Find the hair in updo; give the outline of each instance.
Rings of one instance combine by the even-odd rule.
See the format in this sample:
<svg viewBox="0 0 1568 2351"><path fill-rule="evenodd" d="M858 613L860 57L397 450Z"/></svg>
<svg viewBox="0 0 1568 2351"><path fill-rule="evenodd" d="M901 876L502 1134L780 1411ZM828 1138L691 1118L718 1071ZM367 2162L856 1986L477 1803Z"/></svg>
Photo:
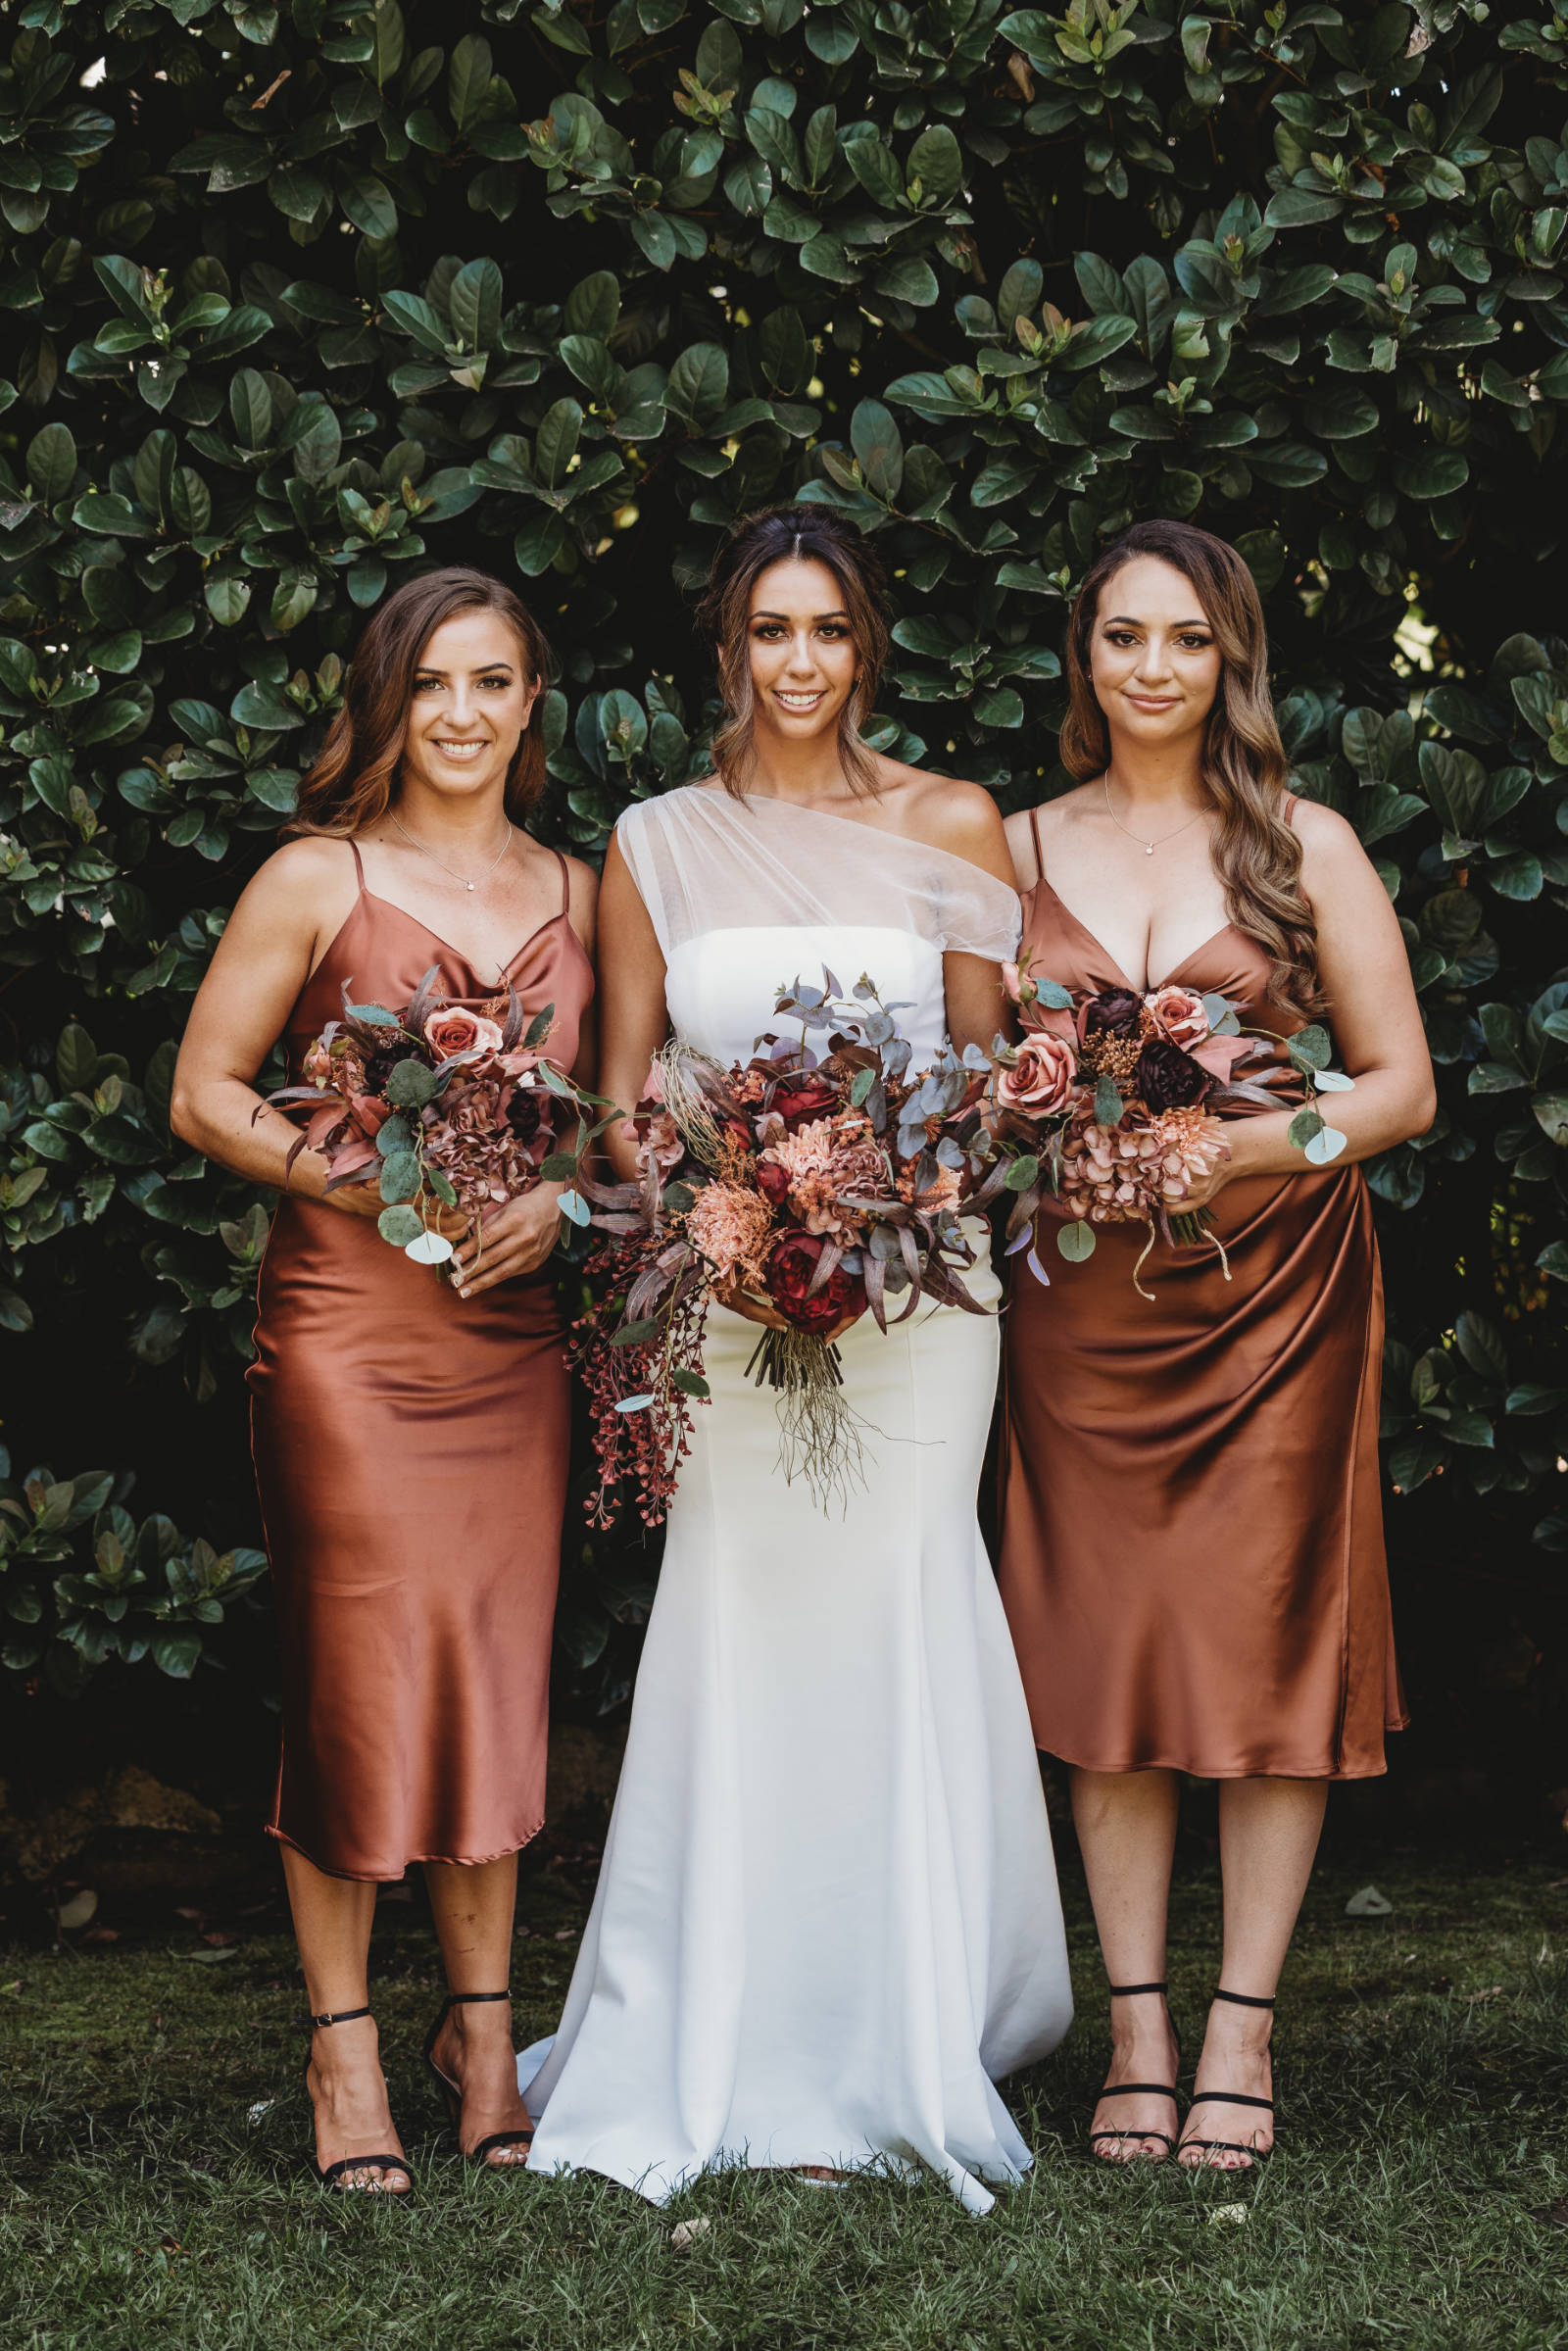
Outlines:
<svg viewBox="0 0 1568 2351"><path fill-rule="evenodd" d="M757 512L735 523L714 560L698 610L698 621L713 645L726 715L712 739L713 765L726 790L741 797L754 757L754 696L750 661L750 607L758 578L772 564L785 560L816 561L826 566L837 582L858 658L857 681L838 718L838 749L845 776L854 790L874 795L877 789L876 759L860 740L859 729L872 710L890 642L883 603L884 568L858 526L830 507L798 504Z"/></svg>
<svg viewBox="0 0 1568 2351"><path fill-rule="evenodd" d="M345 699L300 789L297 813L283 829L290 833L343 837L361 832L384 814L394 799L419 660L436 629L460 612L492 611L512 629L527 678L543 682L551 674L550 649L541 626L510 587L478 568L452 565L408 580L377 608L356 645L347 672ZM509 816L519 821L537 802L545 784L544 694L535 700L506 780L505 803Z"/></svg>
<svg viewBox="0 0 1568 2351"><path fill-rule="evenodd" d="M1190 524L1165 518L1136 523L1098 558L1082 582L1069 618L1064 664L1069 706L1058 743L1062 763L1077 780L1090 782L1105 773L1110 754L1109 732L1092 683L1091 647L1102 591L1119 569L1141 557L1161 560L1189 579L1221 655L1221 676L1207 723L1202 755L1203 782L1220 815L1210 851L1232 923L1263 948L1272 965L1269 1000L1307 1014L1320 1008L1314 913L1300 887L1302 846L1287 814L1289 768L1270 695L1265 620L1255 584L1246 561L1225 540Z"/></svg>

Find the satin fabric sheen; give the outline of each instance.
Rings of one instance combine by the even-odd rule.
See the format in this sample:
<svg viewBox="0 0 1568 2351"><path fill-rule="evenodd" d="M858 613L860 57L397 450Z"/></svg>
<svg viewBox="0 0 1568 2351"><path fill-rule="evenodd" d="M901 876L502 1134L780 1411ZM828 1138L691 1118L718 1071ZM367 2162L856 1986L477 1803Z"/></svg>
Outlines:
<svg viewBox="0 0 1568 2351"><path fill-rule="evenodd" d="M270 1833L335 1876L396 1881L411 1861L485 1862L522 1846L543 1824L549 1672L567 1457L570 1398L560 1318L548 1270L463 1300L439 1270L415 1264L379 1238L373 1221L288 1197L279 1202L263 1267L251 1385L253 1452L271 1569L282 1662L282 1753ZM363 890L351 913L297 1001L285 1034L292 1082L313 1040L350 998L402 1007L434 962L452 999L476 1006L496 998L466 959L412 915ZM594 981L590 961L564 912L548 920L517 952L506 973L530 1014L555 1004L548 1056L569 1070Z"/></svg>
<svg viewBox="0 0 1568 2351"><path fill-rule="evenodd" d="M1406 1721L1394 1654L1377 1451L1384 1300L1369 1197L1359 1165L1327 1174L1239 1179L1219 1194L1213 1217L1231 1263L1229 1283L1212 1247L1172 1251L1157 1242L1140 1276L1153 1302L1140 1297L1130 1278L1148 1228L1099 1226L1094 1255L1071 1265L1054 1249L1050 1200L1039 1225L1048 1289L1014 1258L1005 1356L1006 1428L1001 1582L1039 1745L1074 1765L1106 1773L1166 1766L1203 1777L1362 1778L1385 1771L1384 1733ZM1025 895L1023 950L1034 973L1080 991L1131 985L1101 943L1044 882ZM1258 944L1229 925L1161 980L1238 1000L1242 1026L1286 1034L1303 1022L1266 1000L1270 966Z"/></svg>

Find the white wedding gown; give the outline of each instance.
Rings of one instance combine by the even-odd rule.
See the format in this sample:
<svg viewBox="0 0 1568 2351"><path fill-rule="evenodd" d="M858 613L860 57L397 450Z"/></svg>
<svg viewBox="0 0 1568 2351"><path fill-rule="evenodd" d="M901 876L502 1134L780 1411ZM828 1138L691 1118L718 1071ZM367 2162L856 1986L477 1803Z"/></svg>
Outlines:
<svg viewBox="0 0 1568 2351"><path fill-rule="evenodd" d="M713 1401L696 1410L693 1451L681 1469L601 1876L558 2035L519 2059L519 2079L538 2124L533 2171L594 2170L662 2202L713 2165L933 2168L976 2213L1032 2160L992 2081L1043 2055L1066 2033L1072 2004L1050 1834L1019 1673L974 1512L1000 1354L997 1321L931 1307L884 1336L866 1315L840 1341L847 1396L865 1424L865 1485L824 1513L804 1479L783 1479L775 1396L743 1376L757 1328L723 1308L710 1312L705 1364ZM1002 958L1016 952L1014 894L964 861L854 821L696 785L628 810L617 837L665 953L669 1017L678 1035L726 1063L750 1055L783 986L830 967L846 988L867 973L925 1060L944 1034L943 946ZM968 1284L990 1305L998 1285L983 1262Z"/></svg>

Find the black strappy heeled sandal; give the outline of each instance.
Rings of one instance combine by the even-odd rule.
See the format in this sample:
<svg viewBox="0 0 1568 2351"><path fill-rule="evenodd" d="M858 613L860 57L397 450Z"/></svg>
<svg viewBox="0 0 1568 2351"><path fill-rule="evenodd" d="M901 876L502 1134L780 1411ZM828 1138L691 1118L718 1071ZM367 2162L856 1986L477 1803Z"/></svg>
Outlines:
<svg viewBox="0 0 1568 2351"><path fill-rule="evenodd" d="M1102 2087L1099 2101L1131 2094L1158 2095L1168 2098L1176 2110L1178 2129L1180 2125L1180 2104L1175 2084L1129 2082ZM1102 2141L1152 2139L1162 2141L1169 2155L1175 2151L1176 2135L1152 2129L1090 2131L1087 2144L1092 2149ZM1127 1986L1107 1986L1111 1998L1152 1994L1166 1995L1168 1987L1165 1982ZM1180 2072L1180 2036L1173 2023L1171 2027L1177 2049L1177 2072ZM1139 2155L1132 2160L1164 2160Z"/></svg>
<svg viewBox="0 0 1568 2351"><path fill-rule="evenodd" d="M395 2154L349 2155L323 2168L314 2155L305 2157L307 2168L320 2186L339 2194L381 2194L405 2201L413 2194L413 2180L407 2157ZM299 2020L314 2029L322 2029L371 2016L369 2006L350 2011L310 2015ZM348 2173L365 2171L378 2172L384 2183L388 2173L401 2173L407 2184L399 2188L383 2185L344 2184ZM303 2073L309 2093L309 2075L311 2060L308 2055Z"/></svg>
<svg viewBox="0 0 1568 2351"><path fill-rule="evenodd" d="M1182 2140L1178 2153L1189 2147L1204 2151L1233 2152L1246 2156L1254 2167L1266 2160L1273 2147L1261 2149L1254 2145L1193 2137ZM1189 2103L1190 2109L1202 2102L1223 2103L1265 2110L1273 2117L1274 2100L1227 2090L1194 2091ZM1239 1994L1216 1987L1214 1999L1235 2005L1271 2010L1275 2007L1275 1998ZM1225 2167L1200 2166L1192 2168L1221 2169Z"/></svg>
<svg viewBox="0 0 1568 2351"><path fill-rule="evenodd" d="M426 2036L423 2046L424 2064L444 2095L454 2126L461 2126L462 2088L435 2064L433 2050L442 2027L451 2011L458 2005L511 2000L510 1989L501 1992L452 1993L447 1996ZM488 2165L488 2154L498 2147L514 2145L530 2148L535 2134L532 2126L492 2132L464 2154L464 2161L492 2170L525 2169L525 2165Z"/></svg>

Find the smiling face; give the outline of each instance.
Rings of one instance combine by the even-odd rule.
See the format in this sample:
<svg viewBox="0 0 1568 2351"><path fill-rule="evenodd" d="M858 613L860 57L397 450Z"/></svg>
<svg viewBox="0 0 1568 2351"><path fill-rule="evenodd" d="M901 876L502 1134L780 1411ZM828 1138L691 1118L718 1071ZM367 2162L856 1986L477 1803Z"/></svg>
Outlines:
<svg viewBox="0 0 1568 2351"><path fill-rule="evenodd" d="M854 688L860 662L842 590L833 570L819 560L791 558L774 563L759 573L751 595L748 623L748 649L756 732L762 741L770 735L794 743L833 732Z"/></svg>
<svg viewBox="0 0 1568 2351"><path fill-rule="evenodd" d="M423 646L414 677L401 759L404 786L414 783L450 802L471 801L503 788L539 689L539 681L528 674L518 639L501 614L482 609L461 611L437 627Z"/></svg>
<svg viewBox="0 0 1568 2351"><path fill-rule="evenodd" d="M1219 688L1223 664L1215 634L1190 578L1175 566L1154 556L1139 556L1121 566L1102 584L1090 643L1090 673L1094 692L1110 733L1113 753L1117 737L1140 748L1154 748L1202 732Z"/></svg>

